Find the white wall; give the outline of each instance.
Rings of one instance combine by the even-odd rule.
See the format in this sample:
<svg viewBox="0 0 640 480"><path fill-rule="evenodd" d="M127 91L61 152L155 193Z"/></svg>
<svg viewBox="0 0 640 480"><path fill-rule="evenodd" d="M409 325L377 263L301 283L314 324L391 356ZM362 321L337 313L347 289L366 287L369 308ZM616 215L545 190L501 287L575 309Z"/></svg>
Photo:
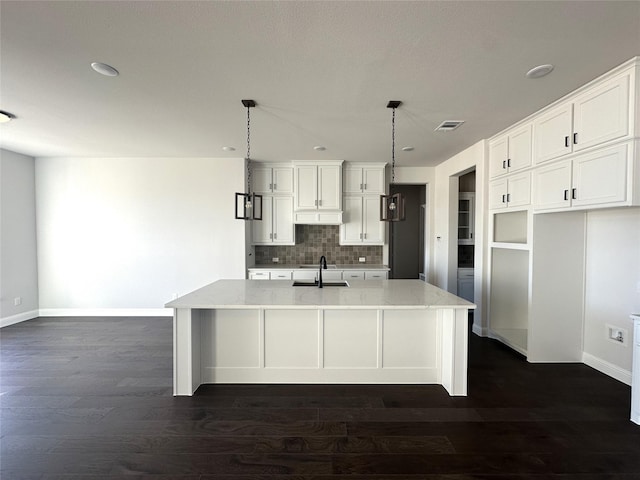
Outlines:
<svg viewBox="0 0 640 480"><path fill-rule="evenodd" d="M618 209L592 211L587 213L586 248L585 312L584 327L584 361L600 370L624 381L624 376L616 375L616 368L629 373L632 363L632 322L629 318L629 314L640 312L640 208L622 208ZM628 333L626 346L607 340L607 324L624 328Z"/></svg>
<svg viewBox="0 0 640 480"><path fill-rule="evenodd" d="M0 150L0 327L36 317L38 309L38 291L36 241L35 191L35 160L31 157L5 150ZM16 306L13 302L19 296L22 304Z"/></svg>
<svg viewBox="0 0 640 480"><path fill-rule="evenodd" d="M478 307L474 316L474 332L482 334L486 333L485 316L485 267L487 255L487 227L488 223L487 190L486 142L482 140L435 167L435 189L433 207L434 227L432 231L432 249L434 253L433 271L434 271L433 283L441 288L455 293L457 289L457 216L458 176L476 167L475 255L474 259L475 275L475 302Z"/></svg>
<svg viewBox="0 0 640 480"><path fill-rule="evenodd" d="M244 189L244 159L185 158L40 158L36 160L37 222L40 302L41 314L156 314L176 294L181 295L221 278L245 278L245 221L234 220L234 192Z"/></svg>

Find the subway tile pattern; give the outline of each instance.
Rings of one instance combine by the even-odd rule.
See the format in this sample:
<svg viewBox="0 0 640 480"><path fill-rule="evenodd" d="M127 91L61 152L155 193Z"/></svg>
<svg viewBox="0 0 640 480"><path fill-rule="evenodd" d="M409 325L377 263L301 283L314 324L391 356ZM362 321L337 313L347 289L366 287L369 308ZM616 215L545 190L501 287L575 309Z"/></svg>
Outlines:
<svg viewBox="0 0 640 480"><path fill-rule="evenodd" d="M271 264L274 257L279 257L279 264L314 264L318 262L321 255L325 255L329 264L358 264L358 257L365 257L368 264L382 264L382 246L339 246L339 225L296 225L296 246L255 246L255 257L256 265Z"/></svg>

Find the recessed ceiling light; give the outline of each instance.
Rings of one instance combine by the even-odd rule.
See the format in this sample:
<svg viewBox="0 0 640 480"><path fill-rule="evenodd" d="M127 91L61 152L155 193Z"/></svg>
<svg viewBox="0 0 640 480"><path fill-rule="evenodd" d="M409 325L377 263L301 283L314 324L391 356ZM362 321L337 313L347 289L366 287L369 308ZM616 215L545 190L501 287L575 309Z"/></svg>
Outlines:
<svg viewBox="0 0 640 480"><path fill-rule="evenodd" d="M535 67L531 69L526 73L526 77L532 79L540 78L545 76L552 72L554 68L554 66L550 64L540 65Z"/></svg>
<svg viewBox="0 0 640 480"><path fill-rule="evenodd" d="M102 63L98 62L92 62L91 65L92 69L98 73L105 76L115 77L119 75L119 72L113 67L107 64Z"/></svg>
<svg viewBox="0 0 640 480"><path fill-rule="evenodd" d="M414 147L410 146L404 146L406 147L402 147L402 151L409 152L414 150Z"/></svg>
<svg viewBox="0 0 640 480"><path fill-rule="evenodd" d="M235 151L235 148L231 146L224 146L223 145L222 150L228 152Z"/></svg>
<svg viewBox="0 0 640 480"><path fill-rule="evenodd" d="M0 123L5 123L9 122L16 117L12 114L8 112L0 110Z"/></svg>
<svg viewBox="0 0 640 480"><path fill-rule="evenodd" d="M326 147L318 145L319 146L314 146L313 149L317 151L325 151L326 149Z"/></svg>

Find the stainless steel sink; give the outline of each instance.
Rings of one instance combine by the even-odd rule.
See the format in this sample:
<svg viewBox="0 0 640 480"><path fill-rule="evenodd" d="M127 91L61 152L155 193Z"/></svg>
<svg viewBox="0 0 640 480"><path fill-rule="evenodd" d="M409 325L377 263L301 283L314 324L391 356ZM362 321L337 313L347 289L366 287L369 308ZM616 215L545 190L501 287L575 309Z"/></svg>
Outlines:
<svg viewBox="0 0 640 480"><path fill-rule="evenodd" d="M343 280L333 280L329 281L323 281L323 287L349 287L348 282ZM296 287L300 286L313 287L318 287L318 281L304 280L294 280L292 286Z"/></svg>
<svg viewBox="0 0 640 480"><path fill-rule="evenodd" d="M319 265L299 265L298 269L299 268L304 269L318 269L319 267ZM328 266L327 264L327 269L335 269L337 268L336 264L329 264Z"/></svg>

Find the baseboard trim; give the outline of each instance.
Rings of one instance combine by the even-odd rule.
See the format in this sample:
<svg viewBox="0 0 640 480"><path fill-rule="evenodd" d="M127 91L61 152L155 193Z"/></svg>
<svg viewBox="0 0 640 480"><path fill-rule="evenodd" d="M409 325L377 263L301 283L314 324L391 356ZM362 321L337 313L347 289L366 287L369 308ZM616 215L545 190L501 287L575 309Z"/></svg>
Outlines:
<svg viewBox="0 0 640 480"><path fill-rule="evenodd" d="M488 335L488 329L475 324L472 325L472 332L477 335L481 337L487 337Z"/></svg>
<svg viewBox="0 0 640 480"><path fill-rule="evenodd" d="M611 363L583 351L582 360L583 363L619 381L628 385L631 385L632 381L632 377L631 372Z"/></svg>
<svg viewBox="0 0 640 480"><path fill-rule="evenodd" d="M39 310L31 310L33 311L24 312L7 317L1 318L0 321L0 328L8 326L29 320L30 320L39 316Z"/></svg>
<svg viewBox="0 0 640 480"><path fill-rule="evenodd" d="M141 308L95 308L89 309L39 309L39 316L46 317L59 317L63 316L74 317L98 317L102 316L109 317L122 317L169 316L173 316L173 310L168 308L145 309Z"/></svg>

